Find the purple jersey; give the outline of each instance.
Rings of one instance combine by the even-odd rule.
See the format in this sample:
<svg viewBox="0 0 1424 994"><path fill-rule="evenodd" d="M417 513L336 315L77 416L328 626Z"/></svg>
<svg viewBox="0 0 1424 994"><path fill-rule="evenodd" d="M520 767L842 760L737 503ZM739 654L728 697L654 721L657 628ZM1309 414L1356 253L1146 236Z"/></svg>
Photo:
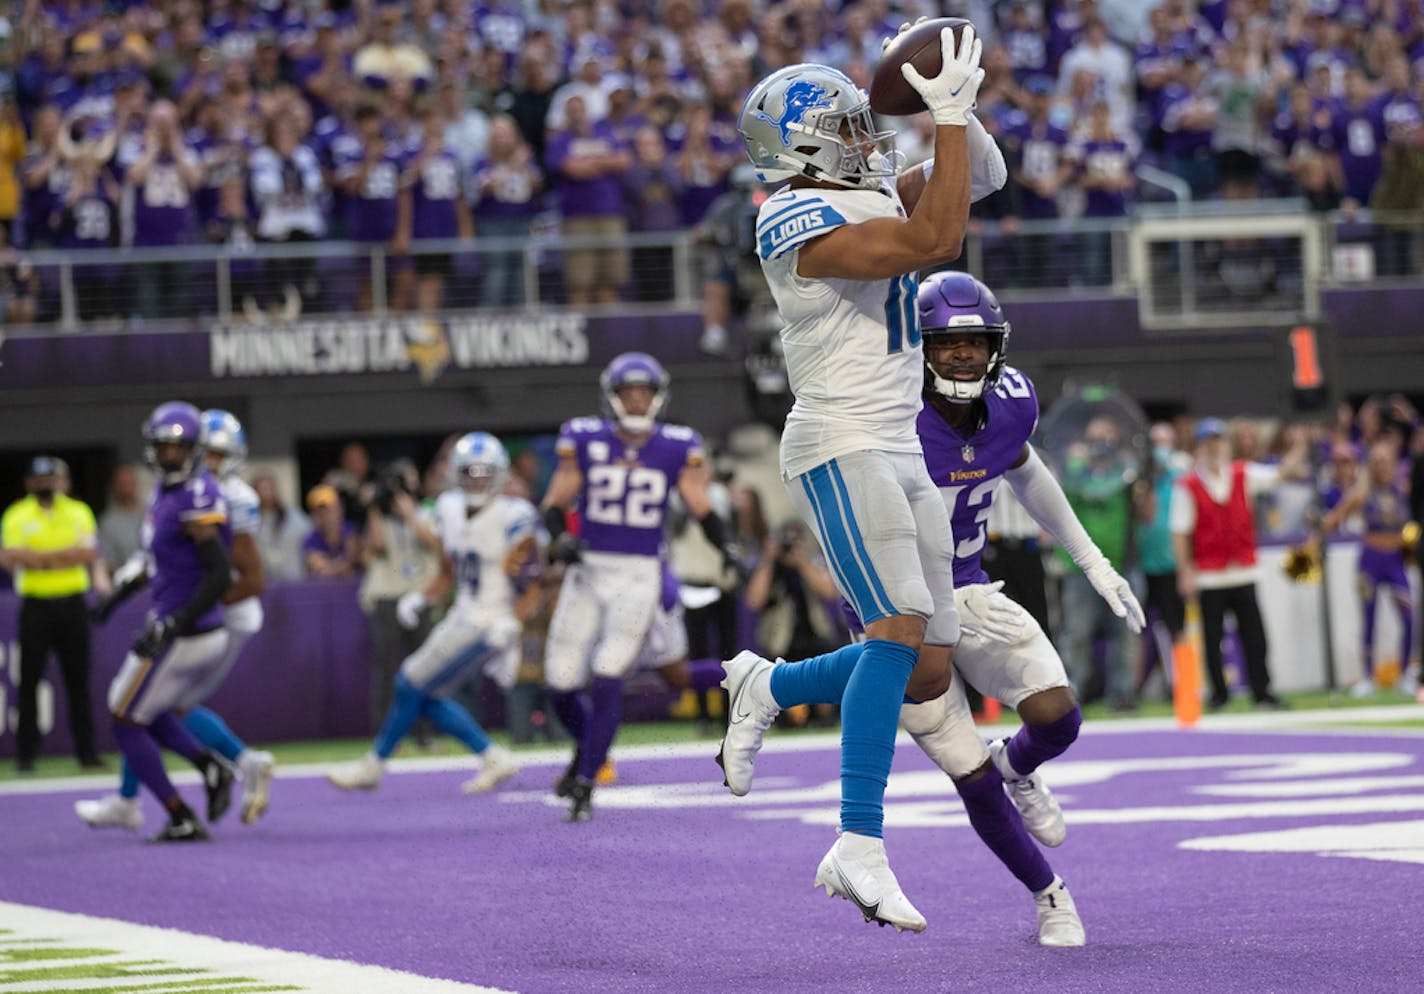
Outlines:
<svg viewBox="0 0 1424 994"><path fill-rule="evenodd" d="M1392 484L1381 487L1372 487L1365 498L1362 513L1367 532L1397 534L1409 519L1410 508L1408 500L1399 485Z"/></svg>
<svg viewBox="0 0 1424 994"><path fill-rule="evenodd" d="M182 175L177 160L165 152L154 162L142 182L130 186L133 240L133 246L155 246L185 244L189 240L194 224L194 213L192 192ZM185 149L184 156L193 156L191 152Z"/></svg>
<svg viewBox="0 0 1424 994"><path fill-rule="evenodd" d="M684 468L701 464L704 457L701 438L692 428L659 423L640 445L631 445L618 434L613 424L602 418L587 417L572 420L562 425L557 445L558 455L575 458L584 480L581 513L581 537L592 551L657 557L663 542L666 505Z"/></svg>
<svg viewBox="0 0 1424 994"><path fill-rule="evenodd" d="M44 244L53 244L60 234L58 227L64 199L69 187L70 173L62 162L50 170L46 179L33 189L27 183L23 185L23 202L22 209L29 247L40 247ZM35 152L26 157L20 168L21 178L26 177L46 155L42 152Z"/></svg>
<svg viewBox="0 0 1424 994"><path fill-rule="evenodd" d="M994 494L1005 471L1017 463L1037 424L1039 409L1035 390L1029 378L1012 367L1005 367L996 388L984 398L986 413L984 427L969 438L963 437L928 403L918 415L917 426L930 476L940 489L950 515L954 544L953 580L956 587L989 581L980 561L987 538L987 523Z"/></svg>
<svg viewBox="0 0 1424 994"><path fill-rule="evenodd" d="M474 213L476 219L530 218L539 211L535 182L538 172L494 163L487 159L481 159L476 162L471 185L475 196Z"/></svg>
<svg viewBox="0 0 1424 994"><path fill-rule="evenodd" d="M63 214L59 239L62 247L75 249L108 248L117 245L118 239L117 211L114 204L99 191L77 197Z"/></svg>
<svg viewBox="0 0 1424 994"><path fill-rule="evenodd" d="M605 155L626 149L605 122L593 124L590 135L582 136L565 131L555 133L549 137L546 147L546 161L550 172L558 176L558 187L561 213L565 217L621 216L626 213L621 182L617 174L606 173L585 179L575 179L562 175L561 168L566 159L597 155Z"/></svg>
<svg viewBox="0 0 1424 994"><path fill-rule="evenodd" d="M394 142L387 142L381 158L370 165L366 172L364 182L358 191L347 198L348 237L357 242L380 242L392 240L396 234L397 206L401 177L406 161L402 148ZM338 155L337 175L344 177L358 174L365 154L364 148L358 141L348 145L344 143L333 147L333 153Z"/></svg>
<svg viewBox="0 0 1424 994"><path fill-rule="evenodd" d="M1017 164L1026 179L1033 180L1047 179L1057 175L1068 146L1068 137L1063 130L1045 122L1037 124L1026 120L1006 135L1005 147L1016 156ZM1026 218L1053 218L1059 216L1055 198L1042 196L1025 186L1021 193L1022 216Z"/></svg>
<svg viewBox="0 0 1424 994"><path fill-rule="evenodd" d="M443 147L426 159L414 176L412 186L412 237L418 239L437 239L454 238L458 236L457 202L462 195L460 164L449 149Z"/></svg>
<svg viewBox="0 0 1424 994"><path fill-rule="evenodd" d="M1133 145L1118 139L1103 141L1089 139L1077 151L1081 174L1099 179L1118 179L1131 176L1136 160L1136 153ZM1129 189L1108 190L1097 188L1087 188L1084 215L1091 217L1118 217L1127 215L1128 193Z"/></svg>
<svg viewBox="0 0 1424 994"><path fill-rule="evenodd" d="M179 484L157 487L150 502L143 527L143 544L150 557L153 610L158 617L170 617L189 603L204 573L197 546L186 533L192 524L215 524L219 526L221 541L230 548L231 538L225 502L217 480L205 470ZM222 624L222 608L216 603L192 622L193 631L205 631Z"/></svg>
<svg viewBox="0 0 1424 994"><path fill-rule="evenodd" d="M1335 149L1339 156L1346 187L1345 194L1362 203L1368 203L1369 196L1382 171L1382 150L1386 140L1385 121L1379 105L1368 105L1362 108L1352 108L1343 104L1337 109L1332 126Z"/></svg>

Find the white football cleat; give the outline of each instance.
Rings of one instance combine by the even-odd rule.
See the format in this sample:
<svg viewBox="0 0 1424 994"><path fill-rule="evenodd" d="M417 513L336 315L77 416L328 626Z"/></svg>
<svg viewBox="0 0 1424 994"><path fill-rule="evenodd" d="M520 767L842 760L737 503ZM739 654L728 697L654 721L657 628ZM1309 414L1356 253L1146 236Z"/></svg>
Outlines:
<svg viewBox="0 0 1424 994"><path fill-rule="evenodd" d="M238 757L238 766L243 782L241 820L243 824L253 824L265 814L270 802L270 788L275 772L275 760L271 753L263 751L246 750Z"/></svg>
<svg viewBox="0 0 1424 994"><path fill-rule="evenodd" d="M900 931L923 932L927 922L903 893L893 872L889 867L883 839L843 832L820 862L813 887L824 888L829 897L838 895L854 903L867 921L875 921L883 927L888 924Z"/></svg>
<svg viewBox="0 0 1424 994"><path fill-rule="evenodd" d="M1020 813L1026 828L1035 839L1045 846L1056 847L1062 844L1066 836L1066 826L1061 807L1049 789L1037 775L1022 776L1013 769L1007 756L1006 739L989 741L988 748L991 758L1003 778L1006 790Z"/></svg>
<svg viewBox="0 0 1424 994"><path fill-rule="evenodd" d="M1057 947L1079 947L1085 945L1086 934L1072 897L1062 880L1055 875L1052 884L1044 890L1033 895L1037 907L1038 929L1039 945Z"/></svg>
<svg viewBox="0 0 1424 994"><path fill-rule="evenodd" d="M728 726L716 760L724 772L724 783L735 796L744 796L749 792L754 774L754 764L765 734L780 710L770 695L769 674L775 664L748 649L722 664L726 675L721 684L728 692ZM767 674L769 678L763 682L762 675Z"/></svg>
<svg viewBox="0 0 1424 994"><path fill-rule="evenodd" d="M142 828L143 816L138 798L129 799L116 794L106 796L97 800L83 800L75 802L74 808L77 815L90 826L96 828L114 827L136 832Z"/></svg>
<svg viewBox="0 0 1424 994"><path fill-rule="evenodd" d="M1373 680L1368 677L1364 677L1355 683L1351 688L1350 693L1352 698L1359 699L1369 697L1375 694L1377 689Z"/></svg>
<svg viewBox="0 0 1424 994"><path fill-rule="evenodd" d="M1419 680L1411 667L1402 673L1396 682L1395 687L1398 692L1407 697L1414 697L1420 688Z"/></svg>
<svg viewBox="0 0 1424 994"><path fill-rule="evenodd" d="M462 791L466 793L480 793L490 791L519 772L520 766L509 751L497 745L490 745L481 756L482 765L476 775L462 784Z"/></svg>
<svg viewBox="0 0 1424 994"><path fill-rule="evenodd" d="M383 776L384 764L374 753L368 753L357 760L334 767L327 773L327 779L335 786L344 790L375 790L379 785Z"/></svg>

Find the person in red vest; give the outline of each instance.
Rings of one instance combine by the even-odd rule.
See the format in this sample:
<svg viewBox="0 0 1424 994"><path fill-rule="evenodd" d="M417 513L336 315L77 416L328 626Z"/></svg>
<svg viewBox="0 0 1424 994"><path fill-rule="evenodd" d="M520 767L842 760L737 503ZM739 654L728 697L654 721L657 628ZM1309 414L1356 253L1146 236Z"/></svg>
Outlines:
<svg viewBox="0 0 1424 994"><path fill-rule="evenodd" d="M1257 552L1253 505L1256 498L1284 477L1293 479L1303 464L1305 451L1290 451L1278 466L1230 459L1224 423L1218 418L1203 418L1196 428L1196 463L1178 482L1173 492L1169 521L1177 563L1178 590L1185 601L1199 599L1207 667L1213 690L1207 706L1216 711L1227 704L1229 693L1223 669L1221 644L1226 612L1233 614L1243 649L1249 683L1257 707L1283 708L1284 704L1271 693L1267 657L1267 639L1256 596Z"/></svg>

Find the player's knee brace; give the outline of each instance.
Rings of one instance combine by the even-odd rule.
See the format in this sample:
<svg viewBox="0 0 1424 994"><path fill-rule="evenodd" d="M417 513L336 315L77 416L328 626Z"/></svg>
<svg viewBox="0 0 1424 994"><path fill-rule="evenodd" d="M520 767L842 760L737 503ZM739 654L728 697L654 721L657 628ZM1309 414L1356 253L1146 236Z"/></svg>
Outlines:
<svg viewBox="0 0 1424 994"><path fill-rule="evenodd" d="M916 743L950 778L961 779L978 770L989 758L984 742L975 729L972 720L964 721L952 711L944 697L921 704L907 705L901 708L901 721Z"/></svg>

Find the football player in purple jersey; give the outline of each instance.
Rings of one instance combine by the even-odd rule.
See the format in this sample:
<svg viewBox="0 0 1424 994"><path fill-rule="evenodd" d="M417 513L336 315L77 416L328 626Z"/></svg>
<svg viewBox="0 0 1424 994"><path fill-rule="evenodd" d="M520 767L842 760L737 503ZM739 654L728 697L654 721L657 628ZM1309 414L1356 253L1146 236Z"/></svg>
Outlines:
<svg viewBox="0 0 1424 994"><path fill-rule="evenodd" d="M712 511L702 441L694 429L658 421L668 399L669 376L653 356L632 351L615 357L600 376L604 416L573 419L562 426L557 449L560 461L541 508L552 540L550 557L569 564L545 648L546 678L555 712L576 742L574 757L556 786L556 794L570 799L567 821L589 820L593 785L620 724L623 680L638 657L661 600L663 585L661 559L667 503L674 489L727 563L734 561L721 519ZM569 532L565 514L577 505L580 516L579 535Z"/></svg>
<svg viewBox="0 0 1424 994"><path fill-rule="evenodd" d="M229 767L201 746L173 712L186 691L221 660L228 638L219 601L231 582L227 509L218 483L201 464L201 414L190 404L174 401L157 407L143 426L146 458L159 478L143 526L143 544L150 558L149 570L136 570L95 610L98 620L106 619L118 604L148 582L154 598L148 621L109 688L108 699L115 734L128 767L163 805L171 820L152 841L194 841L209 838L204 825L183 800L164 770L159 746L166 747L188 759L201 773L207 796L207 820L219 819L229 807L234 776Z"/></svg>

